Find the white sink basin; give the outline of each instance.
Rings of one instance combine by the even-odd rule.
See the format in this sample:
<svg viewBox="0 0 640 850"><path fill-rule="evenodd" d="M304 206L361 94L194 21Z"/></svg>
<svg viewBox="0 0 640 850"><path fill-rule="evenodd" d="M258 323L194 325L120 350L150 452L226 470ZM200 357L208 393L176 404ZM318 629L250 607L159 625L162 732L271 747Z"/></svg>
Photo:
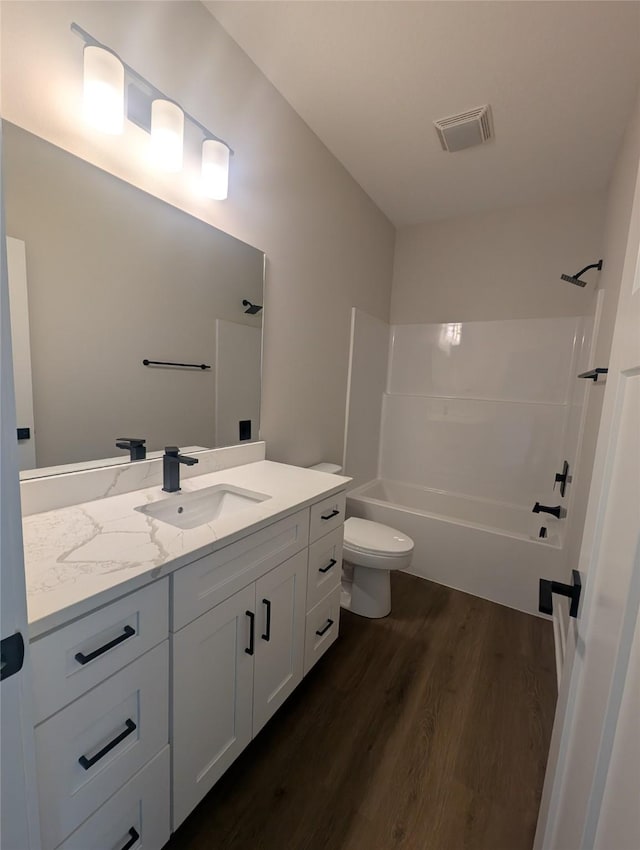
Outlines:
<svg viewBox="0 0 640 850"><path fill-rule="evenodd" d="M161 500L136 507L135 510L182 529L190 529L215 520L235 515L271 498L268 495L226 484L219 484L204 489L186 493L176 493Z"/></svg>

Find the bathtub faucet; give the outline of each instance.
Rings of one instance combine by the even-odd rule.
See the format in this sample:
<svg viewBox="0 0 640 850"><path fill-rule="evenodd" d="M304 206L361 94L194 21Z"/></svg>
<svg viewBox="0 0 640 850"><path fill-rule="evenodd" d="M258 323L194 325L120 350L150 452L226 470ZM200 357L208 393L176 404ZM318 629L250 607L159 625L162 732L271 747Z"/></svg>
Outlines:
<svg viewBox="0 0 640 850"><path fill-rule="evenodd" d="M534 513L546 513L554 516L559 519L566 516L566 512L560 505L553 507L542 505L537 501L532 509Z"/></svg>

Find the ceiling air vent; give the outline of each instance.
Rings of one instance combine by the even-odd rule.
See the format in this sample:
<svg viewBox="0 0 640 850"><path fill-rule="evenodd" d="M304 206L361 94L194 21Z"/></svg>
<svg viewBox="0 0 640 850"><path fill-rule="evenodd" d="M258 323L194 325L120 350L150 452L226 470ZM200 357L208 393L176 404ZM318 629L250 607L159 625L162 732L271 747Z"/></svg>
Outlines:
<svg viewBox="0 0 640 850"><path fill-rule="evenodd" d="M493 137L491 109L489 104L460 114L435 121L434 122L443 150L450 152L455 152L484 143Z"/></svg>

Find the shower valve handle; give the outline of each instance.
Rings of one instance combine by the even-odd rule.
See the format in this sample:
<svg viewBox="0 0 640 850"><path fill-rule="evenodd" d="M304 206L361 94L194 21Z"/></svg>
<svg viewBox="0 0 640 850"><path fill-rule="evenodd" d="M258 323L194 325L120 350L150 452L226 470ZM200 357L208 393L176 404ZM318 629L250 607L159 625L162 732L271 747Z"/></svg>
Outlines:
<svg viewBox="0 0 640 850"><path fill-rule="evenodd" d="M567 484L571 482L571 477L569 474L569 465L566 459L563 463L562 472L555 474L555 478L553 488L555 491L556 484L560 483L560 495L564 497L567 485Z"/></svg>

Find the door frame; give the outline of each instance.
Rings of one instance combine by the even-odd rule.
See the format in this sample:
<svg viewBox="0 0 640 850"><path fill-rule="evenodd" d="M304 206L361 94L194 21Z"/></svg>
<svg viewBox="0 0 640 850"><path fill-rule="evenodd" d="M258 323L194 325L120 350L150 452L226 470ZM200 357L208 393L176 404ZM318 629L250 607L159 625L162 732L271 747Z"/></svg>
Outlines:
<svg viewBox="0 0 640 850"><path fill-rule="evenodd" d="M16 417L9 307L8 275L2 168L2 127L0 123L0 466L0 635L4 638L19 632L24 639L25 653L22 670L0 682L0 701L4 733L1 747L2 777L0 800L2 815L0 843L5 850L39 850L41 845L38 806L28 630L27 607L18 465L18 448L16 436ZM7 727L11 729L11 735L6 734Z"/></svg>

